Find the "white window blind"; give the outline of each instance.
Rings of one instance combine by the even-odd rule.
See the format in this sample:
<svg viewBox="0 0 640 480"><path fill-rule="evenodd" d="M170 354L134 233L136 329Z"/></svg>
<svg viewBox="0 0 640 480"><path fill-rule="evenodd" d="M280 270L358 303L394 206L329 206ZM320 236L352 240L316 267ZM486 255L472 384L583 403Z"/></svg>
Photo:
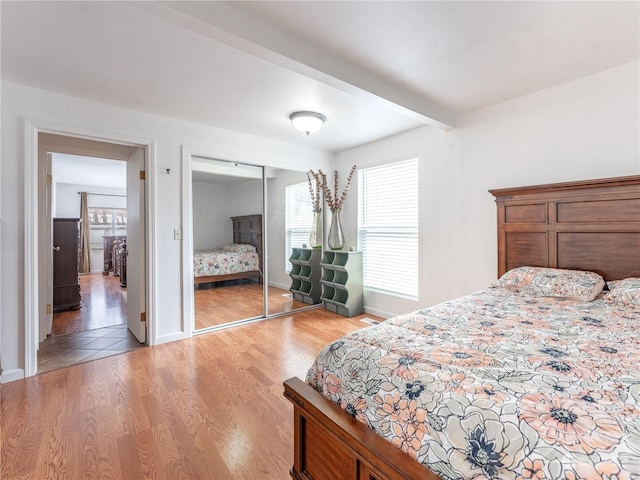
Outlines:
<svg viewBox="0 0 640 480"><path fill-rule="evenodd" d="M359 229L359 246L363 254L364 288L417 299L418 291L418 160L417 158L359 170Z"/></svg>
<svg viewBox="0 0 640 480"><path fill-rule="evenodd" d="M286 207L285 222L286 236L285 267L286 272L291 271L291 265L289 261L293 247L302 247L303 244L308 244L313 220L313 213L308 183L301 183L292 185L286 187L285 199Z"/></svg>

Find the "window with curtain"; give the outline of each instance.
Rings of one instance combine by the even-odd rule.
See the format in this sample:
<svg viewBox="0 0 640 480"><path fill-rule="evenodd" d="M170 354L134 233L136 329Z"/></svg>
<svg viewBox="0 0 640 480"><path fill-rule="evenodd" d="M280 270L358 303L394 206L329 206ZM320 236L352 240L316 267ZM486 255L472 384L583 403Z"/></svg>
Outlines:
<svg viewBox="0 0 640 480"><path fill-rule="evenodd" d="M286 250L285 257L285 267L287 273L291 270L291 265L289 261L293 247L302 247L303 243L308 245L313 219L313 213L308 182L286 186L285 199L286 206L285 221L285 246Z"/></svg>
<svg viewBox="0 0 640 480"><path fill-rule="evenodd" d="M363 254L363 286L367 289L414 299L418 298L418 192L419 188L418 175L418 159L414 158L359 170L358 229L359 247Z"/></svg>

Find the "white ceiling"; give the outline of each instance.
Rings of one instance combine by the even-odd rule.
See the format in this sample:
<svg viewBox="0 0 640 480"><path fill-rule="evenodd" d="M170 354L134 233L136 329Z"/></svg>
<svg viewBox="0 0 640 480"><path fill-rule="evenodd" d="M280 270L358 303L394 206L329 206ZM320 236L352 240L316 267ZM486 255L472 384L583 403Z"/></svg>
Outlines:
<svg viewBox="0 0 640 480"><path fill-rule="evenodd" d="M127 184L126 179L127 170L125 161L65 154L55 153L52 156L52 177L56 183L60 183L126 189Z"/></svg>
<svg viewBox="0 0 640 480"><path fill-rule="evenodd" d="M339 151L427 124L451 128L456 115L637 60L640 52L640 13L638 1L498 2L471 1L415 2L205 2L2 2L1 7L2 79L109 104L187 120L330 151ZM307 137L292 128L287 117L295 110L315 110L327 115L327 123L320 131Z"/></svg>

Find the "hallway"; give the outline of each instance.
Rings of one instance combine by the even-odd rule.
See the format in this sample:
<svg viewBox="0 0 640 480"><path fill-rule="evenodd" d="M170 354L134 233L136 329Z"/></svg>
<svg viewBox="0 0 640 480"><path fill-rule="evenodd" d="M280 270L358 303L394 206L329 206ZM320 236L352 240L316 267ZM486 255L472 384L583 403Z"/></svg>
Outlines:
<svg viewBox="0 0 640 480"><path fill-rule="evenodd" d="M52 336L65 335L72 333L117 325L126 324L127 319L126 288L120 287L119 277L97 273L79 275L79 279L81 295L81 309L53 313Z"/></svg>
<svg viewBox="0 0 640 480"><path fill-rule="evenodd" d="M126 352L143 347L127 329L126 289L121 288L117 277L95 273L80 276L81 297L81 309L55 313L53 317L52 334L40 344L38 355L38 374L77 364Z"/></svg>

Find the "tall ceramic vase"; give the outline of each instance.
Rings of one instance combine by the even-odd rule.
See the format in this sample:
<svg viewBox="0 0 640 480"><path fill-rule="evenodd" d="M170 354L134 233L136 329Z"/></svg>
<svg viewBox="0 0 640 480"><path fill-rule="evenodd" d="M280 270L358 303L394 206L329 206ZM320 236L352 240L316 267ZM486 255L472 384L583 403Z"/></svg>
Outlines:
<svg viewBox="0 0 640 480"><path fill-rule="evenodd" d="M328 235L328 245L331 250L341 250L344 246L344 237L341 224L340 218L340 214L341 208L331 209L332 216L331 221L330 227Z"/></svg>
<svg viewBox="0 0 640 480"><path fill-rule="evenodd" d="M322 221L322 211L313 211L313 221L310 234L309 241L310 248L315 249L321 249L322 247L323 236Z"/></svg>

